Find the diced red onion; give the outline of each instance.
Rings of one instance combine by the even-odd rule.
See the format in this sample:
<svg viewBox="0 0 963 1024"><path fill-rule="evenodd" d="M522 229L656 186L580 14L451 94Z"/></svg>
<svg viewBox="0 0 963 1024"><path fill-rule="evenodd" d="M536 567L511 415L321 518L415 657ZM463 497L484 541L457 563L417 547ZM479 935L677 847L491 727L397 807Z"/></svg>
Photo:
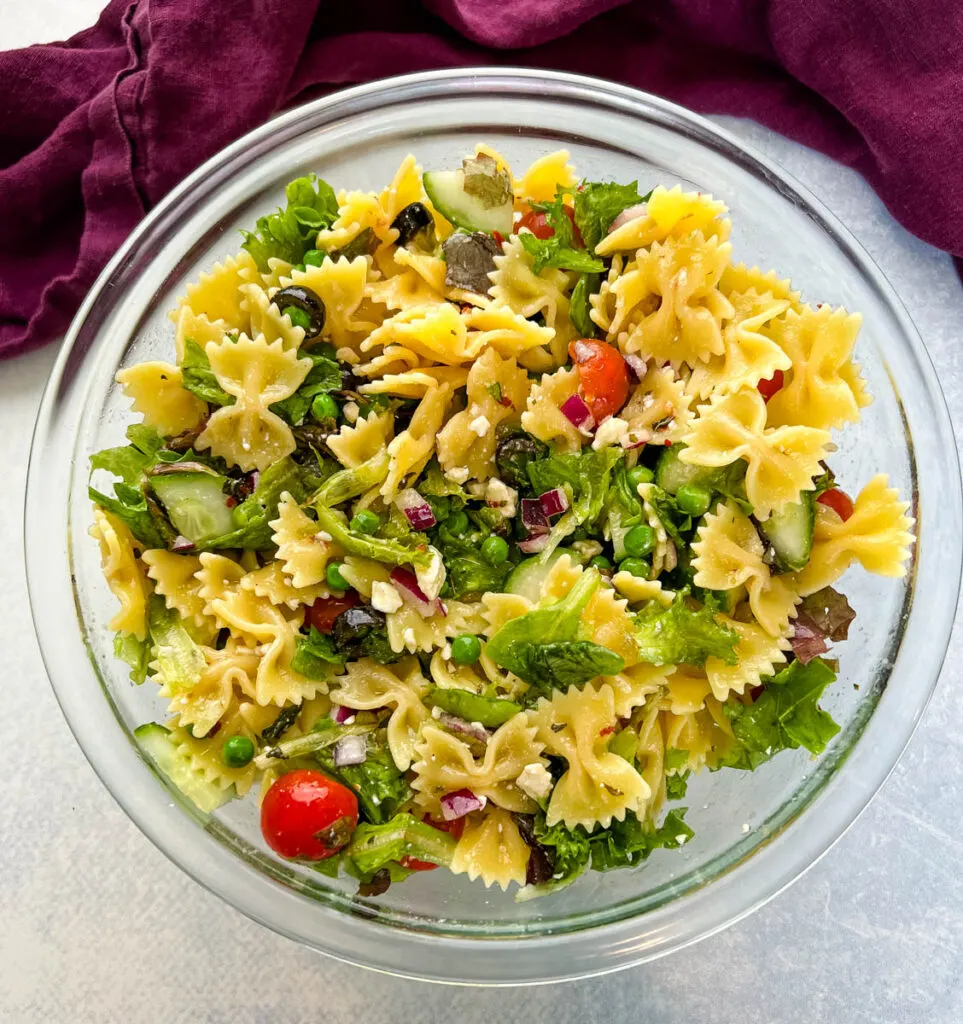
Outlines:
<svg viewBox="0 0 963 1024"><path fill-rule="evenodd" d="M824 634L809 615L800 611L795 621L795 629L791 641L792 649L797 659L804 665L809 663L814 658L827 652L829 648Z"/></svg>
<svg viewBox="0 0 963 1024"><path fill-rule="evenodd" d="M413 530L426 530L436 525L436 520L429 503L422 497L418 491L412 488L407 488L396 497L395 502L398 508L403 511Z"/></svg>
<svg viewBox="0 0 963 1024"><path fill-rule="evenodd" d="M543 493L539 496L538 501L545 516L550 517L561 514L567 510L569 506L569 501L566 493L563 489L559 487Z"/></svg>
<svg viewBox="0 0 963 1024"><path fill-rule="evenodd" d="M440 611L441 602L437 600L429 600L419 586L416 575L410 570L402 567L396 567L391 571L390 580L400 590L403 600L414 606L415 610L423 617L428 617Z"/></svg>
<svg viewBox="0 0 963 1024"><path fill-rule="evenodd" d="M333 749L333 759L335 766L340 767L361 764L366 760L367 752L367 743L365 735L348 735L338 740Z"/></svg>
<svg viewBox="0 0 963 1024"><path fill-rule="evenodd" d="M487 801L484 797L480 797L467 788L451 793L445 794L440 800L442 816L445 821L452 821L461 818L474 811L483 809Z"/></svg>
<svg viewBox="0 0 963 1024"><path fill-rule="evenodd" d="M647 204L643 202L630 207L622 211L613 221L608 230L607 234L610 234L626 224L633 220L646 215L647 211Z"/></svg>
<svg viewBox="0 0 963 1024"><path fill-rule="evenodd" d="M488 743L491 734L479 723L472 723L459 717L446 712L441 712L438 716L439 723L451 732L471 737L484 744Z"/></svg>
<svg viewBox="0 0 963 1024"><path fill-rule="evenodd" d="M623 356L627 365L634 375L640 380L645 376L648 370L647 362L636 354L630 353Z"/></svg>
<svg viewBox="0 0 963 1024"><path fill-rule="evenodd" d="M356 710L343 705L333 705L331 716L336 723L343 724L350 718L356 714Z"/></svg>
<svg viewBox="0 0 963 1024"><path fill-rule="evenodd" d="M550 532L551 526L548 517L542 507L540 499L534 499L524 498L521 503L522 522L530 536L539 536Z"/></svg>
<svg viewBox="0 0 963 1024"><path fill-rule="evenodd" d="M184 536L178 535L175 539L171 547L172 552L183 553L193 551L195 548L195 544Z"/></svg>
<svg viewBox="0 0 963 1024"><path fill-rule="evenodd" d="M248 475L248 482L252 492L257 489L260 478L260 470L253 470Z"/></svg>
<svg viewBox="0 0 963 1024"><path fill-rule="evenodd" d="M566 400L561 407L561 411L572 424L580 429L591 430L595 424L591 411L583 398L576 394Z"/></svg>
<svg viewBox="0 0 963 1024"><path fill-rule="evenodd" d="M528 538L519 542L519 549L526 554L534 554L540 552L547 546L549 539L548 533Z"/></svg>
<svg viewBox="0 0 963 1024"><path fill-rule="evenodd" d="M595 347L583 340L578 340L573 343L572 350L574 360L577 364L581 364L592 359L595 354Z"/></svg>

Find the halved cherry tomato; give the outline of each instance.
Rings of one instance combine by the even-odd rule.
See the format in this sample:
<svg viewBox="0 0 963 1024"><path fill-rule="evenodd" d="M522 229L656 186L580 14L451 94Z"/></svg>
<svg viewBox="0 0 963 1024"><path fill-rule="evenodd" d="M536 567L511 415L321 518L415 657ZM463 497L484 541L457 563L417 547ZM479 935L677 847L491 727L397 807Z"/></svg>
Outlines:
<svg viewBox="0 0 963 1024"><path fill-rule="evenodd" d="M261 807L261 831L268 845L282 857L321 860L334 855L349 842L358 822L358 804L354 792L317 771L302 769L282 775L268 790Z"/></svg>
<svg viewBox="0 0 963 1024"><path fill-rule="evenodd" d="M630 380L628 368L622 356L614 346L598 340L582 339L569 343L569 354L578 368L581 392L597 423L619 411L627 400Z"/></svg>
<svg viewBox="0 0 963 1024"><path fill-rule="evenodd" d="M757 385L758 390L767 403L784 385L784 374L782 370L776 370L771 378L760 380Z"/></svg>
<svg viewBox="0 0 963 1024"><path fill-rule="evenodd" d="M838 488L832 488L819 495L816 500L834 510L843 522L847 521L854 513L854 505L852 500L845 492Z"/></svg>
<svg viewBox="0 0 963 1024"><path fill-rule="evenodd" d="M516 227L516 232L522 228L527 228L538 238L543 240L553 237L555 232L546 214L540 211L530 210L522 216ZM565 206L564 211L572 223L575 243L580 249L584 244L574 220L574 212L571 207Z"/></svg>
<svg viewBox="0 0 963 1024"><path fill-rule="evenodd" d="M323 633L330 633L335 620L345 611L360 604L361 600L357 592L353 590L348 590L340 597L319 598L309 607L306 624L311 625Z"/></svg>
<svg viewBox="0 0 963 1024"><path fill-rule="evenodd" d="M461 837L464 827L464 817L450 821L437 821L426 815L422 820L434 828L452 835L456 840ZM435 869L438 865L405 854L399 861L402 867L412 871L426 871Z"/></svg>

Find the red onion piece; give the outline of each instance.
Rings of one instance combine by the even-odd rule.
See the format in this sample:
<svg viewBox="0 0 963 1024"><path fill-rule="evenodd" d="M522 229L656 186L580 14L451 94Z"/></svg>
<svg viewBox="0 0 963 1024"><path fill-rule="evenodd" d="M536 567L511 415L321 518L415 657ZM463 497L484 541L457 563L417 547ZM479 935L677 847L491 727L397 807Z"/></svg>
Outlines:
<svg viewBox="0 0 963 1024"><path fill-rule="evenodd" d="M527 499L522 499L521 506L522 522L530 536L539 536L550 531L551 525L547 515L543 509L540 499Z"/></svg>
<svg viewBox="0 0 963 1024"><path fill-rule="evenodd" d="M647 204L643 202L630 207L624 210L614 219L609 228L607 234L610 234L631 221L647 214Z"/></svg>
<svg viewBox="0 0 963 1024"><path fill-rule="evenodd" d="M252 492L257 489L260 478L260 470L252 470L248 476L248 482Z"/></svg>
<svg viewBox="0 0 963 1024"><path fill-rule="evenodd" d="M340 767L361 764L366 760L367 750L367 743L365 735L351 735L342 737L335 745L333 749L333 759L335 766Z"/></svg>
<svg viewBox="0 0 963 1024"><path fill-rule="evenodd" d="M581 364L587 362L592 359L595 353L594 346L583 340L576 340L572 346L573 358L576 364Z"/></svg>
<svg viewBox="0 0 963 1024"><path fill-rule="evenodd" d="M800 611L795 621L795 629L791 641L792 649L797 659L803 664L807 664L816 657L825 653L829 650L825 635L817 626L813 619L805 612Z"/></svg>
<svg viewBox="0 0 963 1024"><path fill-rule="evenodd" d="M419 531L429 529L437 523L429 503L422 497L418 491L412 488L407 488L396 497L395 502L398 508L403 511L413 529Z"/></svg>
<svg viewBox="0 0 963 1024"><path fill-rule="evenodd" d="M556 488L540 495L538 499L541 509L545 516L550 517L561 514L569 508L569 500L563 488Z"/></svg>
<svg viewBox="0 0 963 1024"><path fill-rule="evenodd" d="M442 816L445 821L452 821L460 818L474 811L483 809L486 802L485 798L478 796L469 789L463 789L452 793L445 794L440 800Z"/></svg>
<svg viewBox="0 0 963 1024"><path fill-rule="evenodd" d="M193 551L195 548L195 544L184 536L178 535L175 539L171 547L172 552L183 553Z"/></svg>
<svg viewBox="0 0 963 1024"><path fill-rule="evenodd" d="M587 404L580 395L575 394L566 400L561 407L561 411L571 423L579 429L590 430L595 426L594 418Z"/></svg>
<svg viewBox="0 0 963 1024"><path fill-rule="evenodd" d="M528 538L519 542L519 549L526 554L534 554L544 550L548 543L549 539L548 533Z"/></svg>
<svg viewBox="0 0 963 1024"><path fill-rule="evenodd" d="M623 356L625 362L634 375L640 380L645 376L648 370L647 362L636 354L630 353Z"/></svg>
<svg viewBox="0 0 963 1024"><path fill-rule="evenodd" d="M441 602L436 599L432 601L428 599L418 584L417 578L411 570L397 566L391 571L390 580L400 590L403 600L414 606L415 610L423 617L428 617L439 611Z"/></svg>
<svg viewBox="0 0 963 1024"><path fill-rule="evenodd" d="M484 744L488 743L490 735L486 729L478 723L473 723L454 715L442 711L438 716L439 723L450 732L470 737Z"/></svg>
<svg viewBox="0 0 963 1024"><path fill-rule="evenodd" d="M356 714L356 710L343 705L333 705L331 716L336 723L343 724L350 718Z"/></svg>

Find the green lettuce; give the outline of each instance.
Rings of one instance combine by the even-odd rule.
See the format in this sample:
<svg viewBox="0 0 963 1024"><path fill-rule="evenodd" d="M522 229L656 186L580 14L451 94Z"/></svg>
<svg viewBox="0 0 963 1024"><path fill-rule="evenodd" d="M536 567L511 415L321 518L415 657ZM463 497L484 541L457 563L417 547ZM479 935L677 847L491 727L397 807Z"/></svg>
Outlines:
<svg viewBox="0 0 963 1024"><path fill-rule="evenodd" d="M341 369L337 361L324 354L308 349L300 354L311 359L312 367L299 387L291 396L270 406L271 410L293 426L299 426L304 420L315 397L319 395L341 390L343 382Z"/></svg>
<svg viewBox="0 0 963 1024"><path fill-rule="evenodd" d="M569 317L582 338L595 338L598 334L598 327L590 318L591 305L590 296L598 292L601 285L601 273L587 273L580 276L573 289L570 300Z"/></svg>
<svg viewBox="0 0 963 1024"><path fill-rule="evenodd" d="M150 599L148 622L153 645L157 679L173 694L188 690L199 684L201 675L206 667L206 661L203 653L184 625L177 611L168 608L162 598L154 594Z"/></svg>
<svg viewBox="0 0 963 1024"><path fill-rule="evenodd" d="M450 865L456 843L452 836L421 821L409 814L397 814L384 824L359 824L350 843L343 852L343 859L350 862L358 877L369 879L381 870L407 856L446 867Z"/></svg>
<svg viewBox="0 0 963 1024"><path fill-rule="evenodd" d="M518 237L524 249L534 257L533 270L536 274L546 267L550 267L587 273L599 273L605 269L605 264L585 249L577 247L573 225L565 211L563 195L560 191L552 202L532 204L532 208L545 214L554 231L553 236L542 240L530 232L520 233Z"/></svg>
<svg viewBox="0 0 963 1024"><path fill-rule="evenodd" d="M310 679L321 680L329 678L333 673L333 669L343 667L346 659L337 649L330 636L323 634L312 625L308 636L299 635L296 640L295 653L291 662L291 668L296 672Z"/></svg>
<svg viewBox="0 0 963 1024"><path fill-rule="evenodd" d="M643 196L639 195L637 182L621 185L614 183L584 182L574 194L574 209L575 221L587 250L591 253L606 234L611 224L621 212L648 199L652 192Z"/></svg>
<svg viewBox="0 0 963 1024"><path fill-rule="evenodd" d="M235 398L222 389L212 369L207 355L203 348L193 339L186 338L184 356L181 364L182 374L182 387L210 405L223 406L234 404Z"/></svg>
<svg viewBox="0 0 963 1024"><path fill-rule="evenodd" d="M126 662L130 668L130 680L138 685L142 684L146 679L150 661L153 655L153 648L149 632L144 640L140 640L132 634L126 633L117 633L114 638L114 653L116 657Z"/></svg>
<svg viewBox="0 0 963 1024"><path fill-rule="evenodd" d="M314 173L291 181L286 187L286 206L275 213L259 218L254 232L241 231L244 237L243 246L254 258L262 272L267 271L269 258L275 257L293 264L301 263L306 252L315 246L318 231L330 227L338 216L338 202L333 188Z"/></svg>
<svg viewBox="0 0 963 1024"><path fill-rule="evenodd" d="M694 608L686 591L680 591L667 609L654 601L635 616L635 631L633 635L642 661L656 665L684 664L702 666L708 657L716 657L730 665L737 664L738 658L734 649L740 637L735 631L715 620L716 610L712 604Z"/></svg>
<svg viewBox="0 0 963 1024"><path fill-rule="evenodd" d="M481 523L476 515L470 517L475 528L460 534L454 533L444 521L430 532L432 543L442 554L447 572L447 584L446 595L459 600L468 595L502 591L506 580L514 566L509 560L498 566L491 565L483 559L480 552L483 543L493 532L491 528ZM495 511L500 525L503 521L497 510L490 510Z"/></svg>
<svg viewBox="0 0 963 1024"><path fill-rule="evenodd" d="M508 622L498 630L486 645L486 652L497 664L518 676L530 685L524 699L532 704L539 696L550 696L553 688L564 690L571 686L579 686L598 676L615 674L623 668L624 662L620 656L601 645L578 639L581 615L601 583L597 570L584 571L578 581L561 600L535 610Z"/></svg>

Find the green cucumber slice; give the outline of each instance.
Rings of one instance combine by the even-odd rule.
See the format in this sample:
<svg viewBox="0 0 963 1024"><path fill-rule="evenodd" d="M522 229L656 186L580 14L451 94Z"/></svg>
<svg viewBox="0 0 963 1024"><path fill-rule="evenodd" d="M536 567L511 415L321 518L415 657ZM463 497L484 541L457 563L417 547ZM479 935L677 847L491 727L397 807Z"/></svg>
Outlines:
<svg viewBox="0 0 963 1024"><path fill-rule="evenodd" d="M552 567L565 551L556 549L546 560L538 556L533 556L519 563L513 570L507 579L505 585L505 592L524 597L533 603L537 603L540 598L542 585Z"/></svg>
<svg viewBox="0 0 963 1024"><path fill-rule="evenodd" d="M802 492L800 501L785 507L781 512L772 514L769 519L759 524L760 529L773 548L776 560L776 566L779 570L789 572L800 570L808 563L812 549L814 528L815 508L814 493L810 491Z"/></svg>
<svg viewBox="0 0 963 1024"><path fill-rule="evenodd" d="M476 197L464 192L465 175L463 170L447 171L425 172L423 176L424 189L435 208L456 227L469 231L478 231L491 234L497 231L507 238L513 231L513 205L511 201L496 207L487 207Z"/></svg>
<svg viewBox="0 0 963 1024"><path fill-rule="evenodd" d="M156 723L147 723L135 729L134 736L138 744L160 771L189 799L203 812L210 813L232 797L233 789L222 790L219 786L204 779L192 768L188 755L172 742L170 732L164 727Z"/></svg>
<svg viewBox="0 0 963 1024"><path fill-rule="evenodd" d="M691 465L681 460L680 455L685 446L680 443L664 449L660 456L656 467L655 484L671 495L675 495L679 488L688 484L705 486L712 490L719 479L720 471L714 468Z"/></svg>
<svg viewBox="0 0 963 1024"><path fill-rule="evenodd" d="M226 478L218 474L197 472L171 472L152 476L150 482L153 492L165 508L172 524L179 533L197 546L229 533L235 528L231 510L226 503L226 496L223 490Z"/></svg>

